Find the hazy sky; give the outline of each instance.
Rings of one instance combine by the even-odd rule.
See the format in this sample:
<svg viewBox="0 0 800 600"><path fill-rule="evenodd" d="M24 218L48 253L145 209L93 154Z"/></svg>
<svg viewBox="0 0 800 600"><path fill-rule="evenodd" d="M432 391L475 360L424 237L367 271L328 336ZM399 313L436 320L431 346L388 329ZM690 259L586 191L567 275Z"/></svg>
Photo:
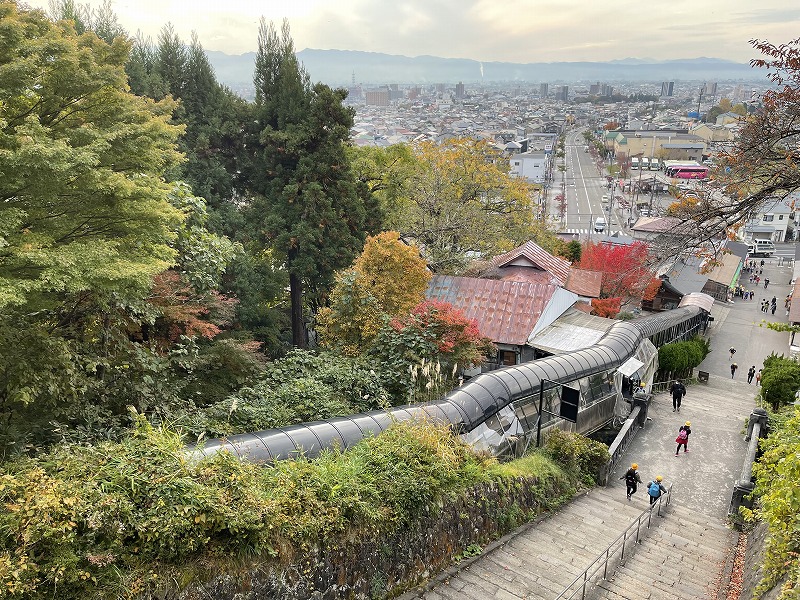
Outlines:
<svg viewBox="0 0 800 600"><path fill-rule="evenodd" d="M785 43L800 35L800 4L795 0L709 0L703 3L696 0L613 0L602 2L595 0L414 0L115 0L112 5L122 25L134 35L138 30L154 37L166 22L172 22L178 34L186 40L195 29L204 48L235 54L256 50L259 17L279 22L288 17L296 48L363 50L410 56L426 55L487 61L532 62L569 61L604 61L629 57L663 59L714 57L746 62L757 55L747 41L753 38L765 39L775 44ZM48 8L48 0L26 0L31 7ZM101 0L77 0L81 3L99 7Z"/></svg>

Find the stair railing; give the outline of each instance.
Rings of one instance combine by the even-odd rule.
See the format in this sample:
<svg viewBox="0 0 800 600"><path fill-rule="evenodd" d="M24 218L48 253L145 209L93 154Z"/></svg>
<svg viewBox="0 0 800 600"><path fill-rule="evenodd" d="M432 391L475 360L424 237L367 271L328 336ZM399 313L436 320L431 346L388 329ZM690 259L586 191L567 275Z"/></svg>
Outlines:
<svg viewBox="0 0 800 600"><path fill-rule="evenodd" d="M660 496L657 501L644 510L616 539L609 544L607 548L594 559L585 570L576 577L554 600L573 600L579 591L581 600L585 600L587 587L594 582L594 577L602 567L602 580L607 580L609 576L609 564L619 552L619 562L611 569L612 576L617 565L624 563L626 555L626 544L632 539L634 545L640 543L640 532L643 527L650 529L654 510L661 518L662 505L668 506L671 501L673 485L670 485L667 493Z"/></svg>

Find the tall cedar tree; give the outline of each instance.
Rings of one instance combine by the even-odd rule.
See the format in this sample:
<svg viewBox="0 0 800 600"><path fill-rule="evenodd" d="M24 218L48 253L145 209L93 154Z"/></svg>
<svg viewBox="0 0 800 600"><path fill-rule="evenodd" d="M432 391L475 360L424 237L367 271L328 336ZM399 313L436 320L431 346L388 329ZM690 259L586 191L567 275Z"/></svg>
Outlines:
<svg viewBox="0 0 800 600"><path fill-rule="evenodd" d="M248 146L253 152L249 173L254 198L248 214L250 224L255 226L255 238L266 248L271 248L283 255L289 276L293 344L297 347L307 347L304 302L308 301L312 309L319 307L333 283L334 273L350 264L363 245L367 233L375 230L379 224L377 204L364 186L356 180L344 147L353 123L354 111L342 105L347 92L320 84L311 85L308 76L296 58L288 24L284 21L280 36L272 23L261 21L254 79L256 94L254 112L256 129Z"/></svg>

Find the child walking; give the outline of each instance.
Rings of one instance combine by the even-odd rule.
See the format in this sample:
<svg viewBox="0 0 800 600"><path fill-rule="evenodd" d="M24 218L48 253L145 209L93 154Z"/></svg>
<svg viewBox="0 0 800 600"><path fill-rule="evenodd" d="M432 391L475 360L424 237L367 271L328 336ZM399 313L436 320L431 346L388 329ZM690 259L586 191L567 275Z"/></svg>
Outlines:
<svg viewBox="0 0 800 600"><path fill-rule="evenodd" d="M684 449L684 453L688 451L688 443L689 435L691 434L690 421L686 421L685 424L680 427L678 435L676 439L677 446L675 456L677 456L682 445Z"/></svg>

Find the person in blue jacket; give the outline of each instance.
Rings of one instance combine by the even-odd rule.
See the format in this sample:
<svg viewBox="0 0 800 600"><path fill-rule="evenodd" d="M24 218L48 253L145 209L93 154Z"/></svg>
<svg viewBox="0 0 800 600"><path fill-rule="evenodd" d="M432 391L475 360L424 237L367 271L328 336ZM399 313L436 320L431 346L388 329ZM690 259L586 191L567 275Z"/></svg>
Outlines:
<svg viewBox="0 0 800 600"><path fill-rule="evenodd" d="M650 505L652 505L660 498L662 494L667 494L667 489L662 485L663 477L659 474L654 481L648 482L648 493L650 500Z"/></svg>

